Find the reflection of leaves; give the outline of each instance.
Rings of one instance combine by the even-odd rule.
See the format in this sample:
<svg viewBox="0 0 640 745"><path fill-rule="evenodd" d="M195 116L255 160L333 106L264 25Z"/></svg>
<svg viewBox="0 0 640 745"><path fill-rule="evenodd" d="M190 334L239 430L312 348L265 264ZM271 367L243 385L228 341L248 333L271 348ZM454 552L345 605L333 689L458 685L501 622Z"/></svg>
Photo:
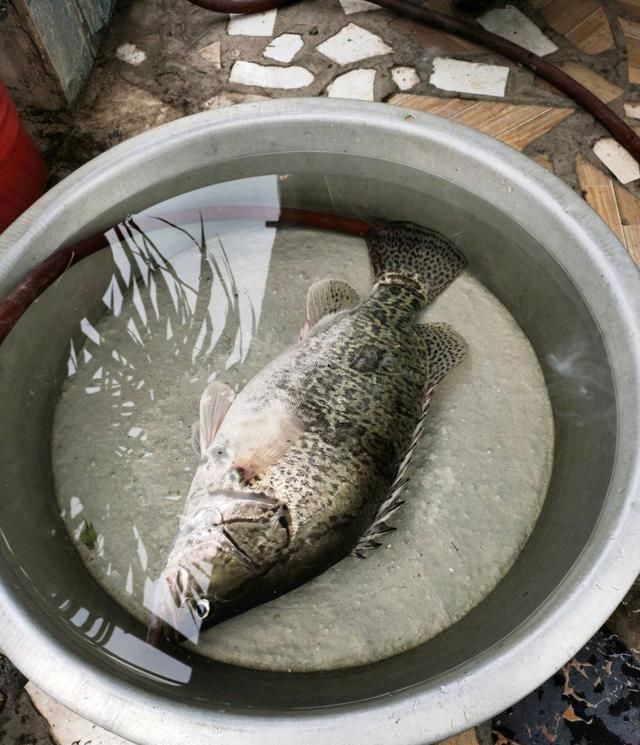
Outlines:
<svg viewBox="0 0 640 745"><path fill-rule="evenodd" d="M90 550L94 550L97 544L98 534L92 522L90 521L85 521L81 530L79 538L80 542L86 546Z"/></svg>
<svg viewBox="0 0 640 745"><path fill-rule="evenodd" d="M109 355L100 354L101 364L92 363L95 368L90 385L85 390L88 395L108 395L123 423L132 423L134 401L143 389L150 400L155 400L155 393L145 380L145 369L152 365L160 365L173 358L192 368L218 346L229 367L243 357L239 295L237 286L225 248L219 236L207 241L202 216L197 235L162 218L157 219L191 241L191 247L171 258L132 217L116 227L113 232L119 241L112 246L115 268L103 299L105 304L115 316L123 315L122 326L134 344L135 354L121 345L112 347ZM68 365L70 374L77 372L79 366L89 364L105 340L86 318L80 324L85 337L83 348L77 351L72 344ZM129 431L129 438L116 448L116 456L130 456L136 446L143 451L147 433L135 425ZM255 312L250 304L248 323L250 336L257 326ZM175 245L176 237L165 238L164 245ZM161 349L157 360L152 358L152 349ZM189 281L185 281L185 265L190 267L187 274ZM131 302L123 302L128 295Z"/></svg>
<svg viewBox="0 0 640 745"><path fill-rule="evenodd" d="M88 636L93 644L101 647L107 645L112 637L115 627L114 623L100 616L86 608L66 593L57 592L52 595L52 601L58 608L63 618L70 622Z"/></svg>

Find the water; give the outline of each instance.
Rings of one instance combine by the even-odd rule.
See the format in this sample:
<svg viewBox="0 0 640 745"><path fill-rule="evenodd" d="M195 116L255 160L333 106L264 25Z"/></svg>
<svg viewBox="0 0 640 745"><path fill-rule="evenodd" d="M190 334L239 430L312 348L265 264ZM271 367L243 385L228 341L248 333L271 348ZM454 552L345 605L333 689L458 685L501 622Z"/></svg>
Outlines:
<svg viewBox="0 0 640 745"><path fill-rule="evenodd" d="M364 240L342 233L244 218L217 220L203 207L218 204L276 206L286 193L286 178L272 176L212 187L178 197L127 219L109 235L109 246L69 269L37 303L42 314L69 296L77 300L63 358L64 372L52 424L51 473L57 507L77 554L98 584L144 625L155 580L163 566L198 461L191 446L191 423L197 418L199 398L207 382L218 378L238 392L264 365L297 340L304 317L306 292L313 282L329 277L347 280L365 297L372 281ZM470 348L468 358L438 388L423 438L413 460L403 508L392 519L397 530L365 561L347 558L301 588L205 632L195 649L199 655L245 667L285 671L323 670L365 664L413 648L457 622L494 589L513 564L533 528L545 498L553 456L553 420L545 380L531 344L508 311L469 270L424 313L424 321L445 320L461 333ZM189 681L189 658L169 657L116 626L109 629L106 647L119 660L179 684ZM58 590L59 607L72 624L95 641L103 627L70 589Z"/></svg>

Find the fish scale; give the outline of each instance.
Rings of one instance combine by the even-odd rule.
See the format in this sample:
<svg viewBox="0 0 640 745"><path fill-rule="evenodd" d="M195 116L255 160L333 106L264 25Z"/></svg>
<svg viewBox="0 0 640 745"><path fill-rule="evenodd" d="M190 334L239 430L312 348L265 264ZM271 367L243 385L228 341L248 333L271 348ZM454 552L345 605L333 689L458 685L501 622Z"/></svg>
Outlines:
<svg viewBox="0 0 640 745"><path fill-rule="evenodd" d="M218 381L209 386L200 403L201 458L165 570L158 580L149 637L157 642L169 625L192 640L202 628L294 588L352 552L361 556L379 544L377 537L391 529L387 521L399 506L406 471L437 383L464 355L464 342L443 324L419 325L418 313L461 272L466 260L444 236L416 225L400 223L374 229L366 236L376 282L370 295L360 302L352 287L338 280L324 280L310 287L301 341L265 366L237 396Z"/></svg>

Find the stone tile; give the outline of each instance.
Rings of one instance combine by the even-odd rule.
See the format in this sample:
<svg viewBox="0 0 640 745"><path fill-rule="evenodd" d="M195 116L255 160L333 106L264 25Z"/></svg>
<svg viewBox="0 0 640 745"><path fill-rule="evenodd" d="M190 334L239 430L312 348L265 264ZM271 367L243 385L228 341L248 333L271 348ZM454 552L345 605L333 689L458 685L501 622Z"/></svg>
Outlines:
<svg viewBox="0 0 640 745"><path fill-rule="evenodd" d="M101 728L71 711L57 702L38 688L31 682L25 687L28 693L37 709L48 722L53 739L56 745L84 745L89 742L93 745L134 745L128 741Z"/></svg>
<svg viewBox="0 0 640 745"><path fill-rule="evenodd" d="M451 55L466 55L486 53L488 51L483 47L461 37L446 33L409 19L401 17L391 22L390 26L405 35L421 47L430 55L438 56Z"/></svg>
<svg viewBox="0 0 640 745"><path fill-rule="evenodd" d="M632 118L640 119L640 103L633 103L629 102L624 104L624 108L625 116Z"/></svg>
<svg viewBox="0 0 640 745"><path fill-rule="evenodd" d="M273 39L265 49L263 55L264 57L285 63L291 62L304 45L304 39L298 34L285 33Z"/></svg>
<svg viewBox="0 0 640 745"><path fill-rule="evenodd" d="M616 177L623 184L629 183L640 178L640 166L636 160L617 141L612 138L603 138L593 146L593 150L596 155L604 164Z"/></svg>
<svg viewBox="0 0 640 745"><path fill-rule="evenodd" d="M381 7L366 0L339 0L343 10L346 15L350 15L355 13L371 11L377 10L381 10Z"/></svg>
<svg viewBox="0 0 640 745"><path fill-rule="evenodd" d="M636 264L640 267L640 200L612 177L587 161L581 154L576 157L576 172L581 189L586 200L616 235L623 244ZM618 608L606 623L620 637L640 660L640 579L632 588Z"/></svg>
<svg viewBox="0 0 640 745"><path fill-rule="evenodd" d="M285 67L267 66L245 61L238 61L233 66L229 79L231 83L257 87L290 90L305 88L313 82L314 76L308 69L298 66Z"/></svg>
<svg viewBox="0 0 640 745"><path fill-rule="evenodd" d="M578 155L576 159L576 173L584 197L588 203L598 214L623 243L624 236L620 213L617 202L613 178L588 162L584 156Z"/></svg>
<svg viewBox="0 0 640 745"><path fill-rule="evenodd" d="M503 97L505 93L509 71L509 67L470 62L448 58L436 57L433 61L433 72L430 78L430 83L443 90L465 93L478 94Z"/></svg>
<svg viewBox="0 0 640 745"><path fill-rule="evenodd" d="M265 12L246 15L234 15L230 17L227 28L228 35L253 36L272 36L277 14L277 10L273 9Z"/></svg>
<svg viewBox="0 0 640 745"><path fill-rule="evenodd" d="M614 41L604 8L598 0L550 0L550 2L539 3L544 18L554 30L562 35L579 49L587 54L598 54L614 47Z"/></svg>
<svg viewBox="0 0 640 745"><path fill-rule="evenodd" d="M376 74L375 69L358 69L344 74L335 79L327 88L327 93L328 97L338 98L357 99L370 101L374 101L374 89Z"/></svg>
<svg viewBox="0 0 640 745"><path fill-rule="evenodd" d="M221 41L216 41L198 50L198 54L207 62L208 62L216 69L221 69Z"/></svg>
<svg viewBox="0 0 640 745"><path fill-rule="evenodd" d="M392 53L393 49L389 46L377 35L353 23L349 23L336 34L317 46L317 50L326 57L341 65L349 64L373 57Z"/></svg>
<svg viewBox="0 0 640 745"><path fill-rule="evenodd" d="M120 60L128 64L136 66L145 61L146 57L146 53L131 43L126 43L119 46L116 50L116 57Z"/></svg>
<svg viewBox="0 0 640 745"><path fill-rule="evenodd" d="M436 97L401 93L392 97L389 103L423 111L457 121L494 137L516 149L521 150L549 131L573 113L573 109L552 107L537 105L522 105L499 102L454 98L445 99Z"/></svg>
<svg viewBox="0 0 640 745"><path fill-rule="evenodd" d="M612 83L605 78L586 66L575 62L566 62L560 66L564 71L587 88L603 102L609 103L623 94L623 89Z"/></svg>
<svg viewBox="0 0 640 745"><path fill-rule="evenodd" d="M558 47L523 13L512 5L507 5L506 7L493 9L478 18L478 22L487 30L524 47L539 56L544 56L557 51Z"/></svg>
<svg viewBox="0 0 640 745"><path fill-rule="evenodd" d="M401 66L392 68L391 73L392 78L399 90L404 91L409 90L417 85L421 81L415 69L411 67L405 67Z"/></svg>
<svg viewBox="0 0 640 745"><path fill-rule="evenodd" d="M629 82L633 84L640 83L640 23L621 18L619 20L625 39L627 49L628 61L628 74Z"/></svg>
<svg viewBox="0 0 640 745"><path fill-rule="evenodd" d="M616 4L617 8L623 11L627 15L637 20L640 20L640 0L616 0Z"/></svg>

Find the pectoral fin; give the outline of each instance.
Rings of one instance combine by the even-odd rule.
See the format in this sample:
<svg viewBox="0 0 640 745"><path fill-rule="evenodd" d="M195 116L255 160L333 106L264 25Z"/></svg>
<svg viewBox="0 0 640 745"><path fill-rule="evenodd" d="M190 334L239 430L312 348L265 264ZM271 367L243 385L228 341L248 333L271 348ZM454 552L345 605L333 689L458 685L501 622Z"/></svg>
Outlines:
<svg viewBox="0 0 640 745"><path fill-rule="evenodd" d="M307 296L307 317L301 331L301 339L306 337L319 321L342 311L355 307L359 302L359 297L357 292L351 285L344 281L335 279L327 279L316 282L309 288Z"/></svg>
<svg viewBox="0 0 640 745"><path fill-rule="evenodd" d="M198 438L200 455L204 455L214 439L236 395L230 387L215 380L208 385L201 397L200 402L199 436ZM193 436L194 449L196 440L194 431Z"/></svg>
<svg viewBox="0 0 640 745"><path fill-rule="evenodd" d="M236 421L230 429L228 446L233 458L233 467L237 469L243 481L248 482L282 457L303 434L303 424L297 416L278 403L270 406L257 414Z"/></svg>

